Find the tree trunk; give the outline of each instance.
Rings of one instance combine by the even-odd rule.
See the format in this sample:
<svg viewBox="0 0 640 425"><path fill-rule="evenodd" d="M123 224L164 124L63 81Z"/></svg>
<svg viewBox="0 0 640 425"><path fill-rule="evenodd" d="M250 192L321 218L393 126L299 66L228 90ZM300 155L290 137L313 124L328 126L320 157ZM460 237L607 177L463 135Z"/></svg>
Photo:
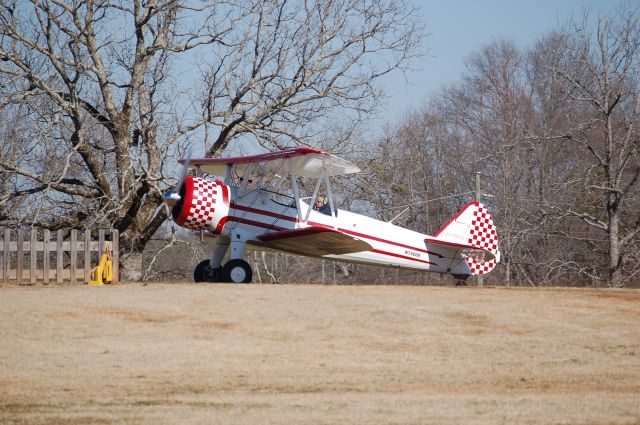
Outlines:
<svg viewBox="0 0 640 425"><path fill-rule="evenodd" d="M510 261L511 257L510 246L510 233L509 230L506 234L506 242L505 246L508 251L508 255L505 255L505 282L506 286L510 287L511 286L510 277L511 279Z"/></svg>
<svg viewBox="0 0 640 425"><path fill-rule="evenodd" d="M608 276L609 280L608 284L612 287L622 287L623 285L622 277L620 267L620 252L619 229L619 218L618 211L611 207L609 209L609 242L608 240L609 248L609 259L608 263L609 265Z"/></svg>
<svg viewBox="0 0 640 425"><path fill-rule="evenodd" d="M142 280L142 265L143 253L141 252L131 251L133 252L120 252L120 270L121 280L126 281L138 281Z"/></svg>

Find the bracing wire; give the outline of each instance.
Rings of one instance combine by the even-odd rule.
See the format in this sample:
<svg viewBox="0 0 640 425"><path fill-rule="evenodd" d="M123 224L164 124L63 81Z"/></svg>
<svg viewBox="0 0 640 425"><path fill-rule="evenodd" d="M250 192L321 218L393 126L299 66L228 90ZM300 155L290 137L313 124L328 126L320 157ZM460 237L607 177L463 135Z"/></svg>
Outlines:
<svg viewBox="0 0 640 425"><path fill-rule="evenodd" d="M475 194L475 192L471 191L469 192L463 193L446 196L438 198L434 198L423 201L396 206L385 208L379 209L379 211L385 211L397 209L402 208L408 209L409 207L422 204L426 204L432 202L457 197L466 196L471 194Z"/></svg>

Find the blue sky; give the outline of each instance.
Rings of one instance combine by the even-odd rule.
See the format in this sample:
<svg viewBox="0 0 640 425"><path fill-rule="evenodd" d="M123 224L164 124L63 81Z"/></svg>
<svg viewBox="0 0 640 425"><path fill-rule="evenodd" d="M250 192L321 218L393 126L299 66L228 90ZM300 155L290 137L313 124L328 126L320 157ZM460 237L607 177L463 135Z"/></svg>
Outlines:
<svg viewBox="0 0 640 425"><path fill-rule="evenodd" d="M406 73L408 84L400 73L391 74L383 81L389 99L381 114L382 120L387 122L399 119L409 110L421 106L430 94L434 93L440 86L455 82L463 74L465 58L480 47L497 39L504 38L514 40L520 47L528 47L544 34L573 17L581 18L586 7L590 12L590 17L594 18L612 11L621 3L617 0L426 0L408 0L420 9L426 32L430 34L425 43L430 55L414 64L421 70Z"/></svg>

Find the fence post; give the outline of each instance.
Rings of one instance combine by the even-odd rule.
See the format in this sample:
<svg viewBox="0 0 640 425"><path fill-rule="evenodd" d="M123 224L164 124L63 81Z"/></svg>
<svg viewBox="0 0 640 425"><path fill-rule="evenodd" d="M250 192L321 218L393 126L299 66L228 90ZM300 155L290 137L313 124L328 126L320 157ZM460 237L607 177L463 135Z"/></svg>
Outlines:
<svg viewBox="0 0 640 425"><path fill-rule="evenodd" d="M60 228L56 233L56 250L57 248L56 257L56 283L62 283L63 279L62 280L63 258L63 233Z"/></svg>
<svg viewBox="0 0 640 425"><path fill-rule="evenodd" d="M4 229L3 249L3 281L6 285L9 281L10 256L10 243L11 233L10 229Z"/></svg>
<svg viewBox="0 0 640 425"><path fill-rule="evenodd" d="M17 234L17 245L16 276L16 284L22 284L23 273L24 253L23 249L24 247L24 232L22 229L18 229Z"/></svg>
<svg viewBox="0 0 640 425"><path fill-rule="evenodd" d="M45 229L43 235L43 284L49 284L50 254L50 230Z"/></svg>
<svg viewBox="0 0 640 425"><path fill-rule="evenodd" d="M105 238L105 230L103 229L99 229L98 234L98 250L97 248L98 254L98 261L99 261L101 254L102 256L102 251L104 246Z"/></svg>
<svg viewBox="0 0 640 425"><path fill-rule="evenodd" d="M76 284L77 262L77 229L71 229L70 240L71 245L70 246L70 255L71 259L70 266L70 284Z"/></svg>
<svg viewBox="0 0 640 425"><path fill-rule="evenodd" d="M30 248L30 283L35 285L36 281L36 277L37 255L37 230L35 227L31 227Z"/></svg>
<svg viewBox="0 0 640 425"><path fill-rule="evenodd" d="M90 261L91 254L90 247L91 237L89 229L85 229L84 232L84 281L87 282L91 280L90 273L91 268Z"/></svg>
<svg viewBox="0 0 640 425"><path fill-rule="evenodd" d="M113 276L112 283L116 284L119 283L119 231L116 229L112 229L112 270Z"/></svg>

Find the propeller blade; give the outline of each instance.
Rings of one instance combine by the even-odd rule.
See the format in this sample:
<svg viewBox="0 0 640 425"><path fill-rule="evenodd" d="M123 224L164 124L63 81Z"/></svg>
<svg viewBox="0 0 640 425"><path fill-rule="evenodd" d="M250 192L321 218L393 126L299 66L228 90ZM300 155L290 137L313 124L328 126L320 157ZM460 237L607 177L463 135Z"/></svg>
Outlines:
<svg viewBox="0 0 640 425"><path fill-rule="evenodd" d="M191 158L192 152L191 148L189 148L184 159L184 162L181 170L175 190L171 191L172 190L168 191L163 194L163 202L168 206L174 206L181 200L181 196L179 195L179 191L182 185L187 174Z"/></svg>
<svg viewBox="0 0 640 425"><path fill-rule="evenodd" d="M186 154L181 172L179 176L178 182L176 187L176 191L179 191L182 185L187 174L191 158L192 152L191 148L190 147Z"/></svg>
<svg viewBox="0 0 640 425"><path fill-rule="evenodd" d="M167 204L166 199L163 203L159 204L157 208L155 210L151 218L147 221L147 225L153 221L164 206L165 209L166 217L171 223L172 233L175 233L175 228L173 224L173 219L171 209L171 207Z"/></svg>
<svg viewBox="0 0 640 425"><path fill-rule="evenodd" d="M159 204L154 211L154 212L147 222L147 225L153 221L164 206L165 210L166 208L167 217L171 217L171 215L169 207L164 201L163 203Z"/></svg>

